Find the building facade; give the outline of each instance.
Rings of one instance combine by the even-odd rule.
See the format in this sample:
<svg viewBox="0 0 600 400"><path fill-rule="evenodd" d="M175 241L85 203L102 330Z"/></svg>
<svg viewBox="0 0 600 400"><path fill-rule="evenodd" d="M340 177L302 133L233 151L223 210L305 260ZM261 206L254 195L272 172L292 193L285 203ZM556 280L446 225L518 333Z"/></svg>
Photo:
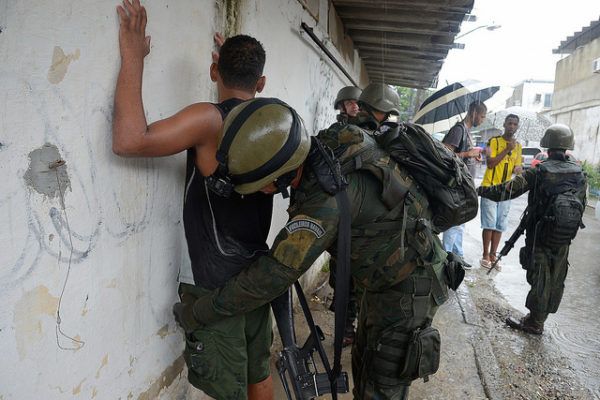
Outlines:
<svg viewBox="0 0 600 400"><path fill-rule="evenodd" d="M558 62L556 68L553 102L550 116L555 122L567 124L572 128L575 135L575 156L579 159L595 164L600 163L600 19L563 41L554 52L568 55Z"/></svg>
<svg viewBox="0 0 600 400"><path fill-rule="evenodd" d="M530 80L525 80L514 86L512 96L506 100L506 109L515 106L521 107L529 111L540 113L550 109L552 104L553 81L538 80L528 79Z"/></svg>

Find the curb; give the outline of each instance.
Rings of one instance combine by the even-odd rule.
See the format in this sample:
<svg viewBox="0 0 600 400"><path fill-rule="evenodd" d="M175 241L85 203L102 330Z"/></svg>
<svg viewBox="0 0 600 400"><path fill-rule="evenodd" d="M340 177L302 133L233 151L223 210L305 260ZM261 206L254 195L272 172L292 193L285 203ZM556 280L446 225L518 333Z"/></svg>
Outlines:
<svg viewBox="0 0 600 400"><path fill-rule="evenodd" d="M461 310L464 322L474 327L474 334L471 340L475 356L475 360L480 380L487 398L491 400L500 400L504 399L501 388L503 385L501 378L500 369L493 351L491 343L485 331L484 325L480 318L472 299L468 288L464 284L459 287L455 293Z"/></svg>

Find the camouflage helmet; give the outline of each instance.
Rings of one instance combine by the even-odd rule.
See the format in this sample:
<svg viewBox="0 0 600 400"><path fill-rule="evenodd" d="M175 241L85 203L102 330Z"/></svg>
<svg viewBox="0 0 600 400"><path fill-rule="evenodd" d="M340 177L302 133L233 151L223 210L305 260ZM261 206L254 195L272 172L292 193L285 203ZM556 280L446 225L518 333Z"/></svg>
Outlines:
<svg viewBox="0 0 600 400"><path fill-rule="evenodd" d="M545 148L554 149L574 150L574 135L572 131L569 126L562 124L554 124L547 128L541 140L540 145Z"/></svg>
<svg viewBox="0 0 600 400"><path fill-rule="evenodd" d="M361 94L361 89L355 86L346 86L339 90L336 97L334 104L334 109L339 109L340 103L346 100L354 100L358 101Z"/></svg>
<svg viewBox="0 0 600 400"><path fill-rule="evenodd" d="M240 194L248 194L257 192L269 184L277 181L281 176L294 171L303 163L307 156L310 148L310 137L295 110L281 100L274 98L257 98L242 103L231 110L225 119L217 153L217 158L221 170L225 169L225 174L234 186L234 190Z"/></svg>
<svg viewBox="0 0 600 400"><path fill-rule="evenodd" d="M371 83L363 90L359 98L359 103L365 104L377 111L399 115L399 109L398 107L400 100L398 93L388 85L383 83Z"/></svg>

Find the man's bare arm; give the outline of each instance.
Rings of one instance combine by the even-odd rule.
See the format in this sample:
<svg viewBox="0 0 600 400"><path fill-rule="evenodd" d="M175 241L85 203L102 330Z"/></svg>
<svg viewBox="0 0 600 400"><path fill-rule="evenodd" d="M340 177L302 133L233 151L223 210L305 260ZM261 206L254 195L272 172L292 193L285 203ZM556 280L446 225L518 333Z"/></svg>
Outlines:
<svg viewBox="0 0 600 400"><path fill-rule="evenodd" d="M459 158L474 158L479 156L481 151L480 149L476 148L471 148L473 149L463 152L456 153ZM455 152L457 147L449 144L444 143L445 146L453 152Z"/></svg>
<svg viewBox="0 0 600 400"><path fill-rule="evenodd" d="M207 143L216 143L215 136L221 128L221 116L214 106L208 103L200 103L189 106L171 117L154 123L148 126L145 116L142 99L142 82L144 58L150 51L150 37L145 36L145 29L147 21L146 11L138 0L124 0L123 5L116 8L120 19L119 41L121 56L121 66L116 86L113 122L113 152L123 156L164 156L174 154L194 146L201 146Z"/></svg>

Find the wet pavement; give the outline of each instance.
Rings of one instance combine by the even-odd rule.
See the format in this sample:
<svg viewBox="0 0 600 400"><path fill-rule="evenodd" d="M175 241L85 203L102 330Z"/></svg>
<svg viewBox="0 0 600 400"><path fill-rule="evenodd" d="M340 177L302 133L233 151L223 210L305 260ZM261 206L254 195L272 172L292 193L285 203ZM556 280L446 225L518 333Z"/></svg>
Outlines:
<svg viewBox="0 0 600 400"><path fill-rule="evenodd" d="M564 294L558 312L549 316L545 326L545 334L551 338L552 342L567 359L581 382L592 392L595 397L600 399L600 298L598 294L600 287L600 221L596 218L594 209L588 207L584 217L586 228L580 231L571 246L569 258L570 266L566 281ZM512 307L524 314L528 311L525 307L525 301L529 288L524 271L520 266L518 258L519 249L525 244L522 236L507 257L502 259L502 271L483 276L490 279L492 285L507 302ZM482 253L480 220L479 216L467 224L464 241L465 259L477 266ZM499 251L517 226L527 203L527 194L511 201L511 207L509 216L508 231L503 235ZM591 203L595 205L595 198Z"/></svg>

